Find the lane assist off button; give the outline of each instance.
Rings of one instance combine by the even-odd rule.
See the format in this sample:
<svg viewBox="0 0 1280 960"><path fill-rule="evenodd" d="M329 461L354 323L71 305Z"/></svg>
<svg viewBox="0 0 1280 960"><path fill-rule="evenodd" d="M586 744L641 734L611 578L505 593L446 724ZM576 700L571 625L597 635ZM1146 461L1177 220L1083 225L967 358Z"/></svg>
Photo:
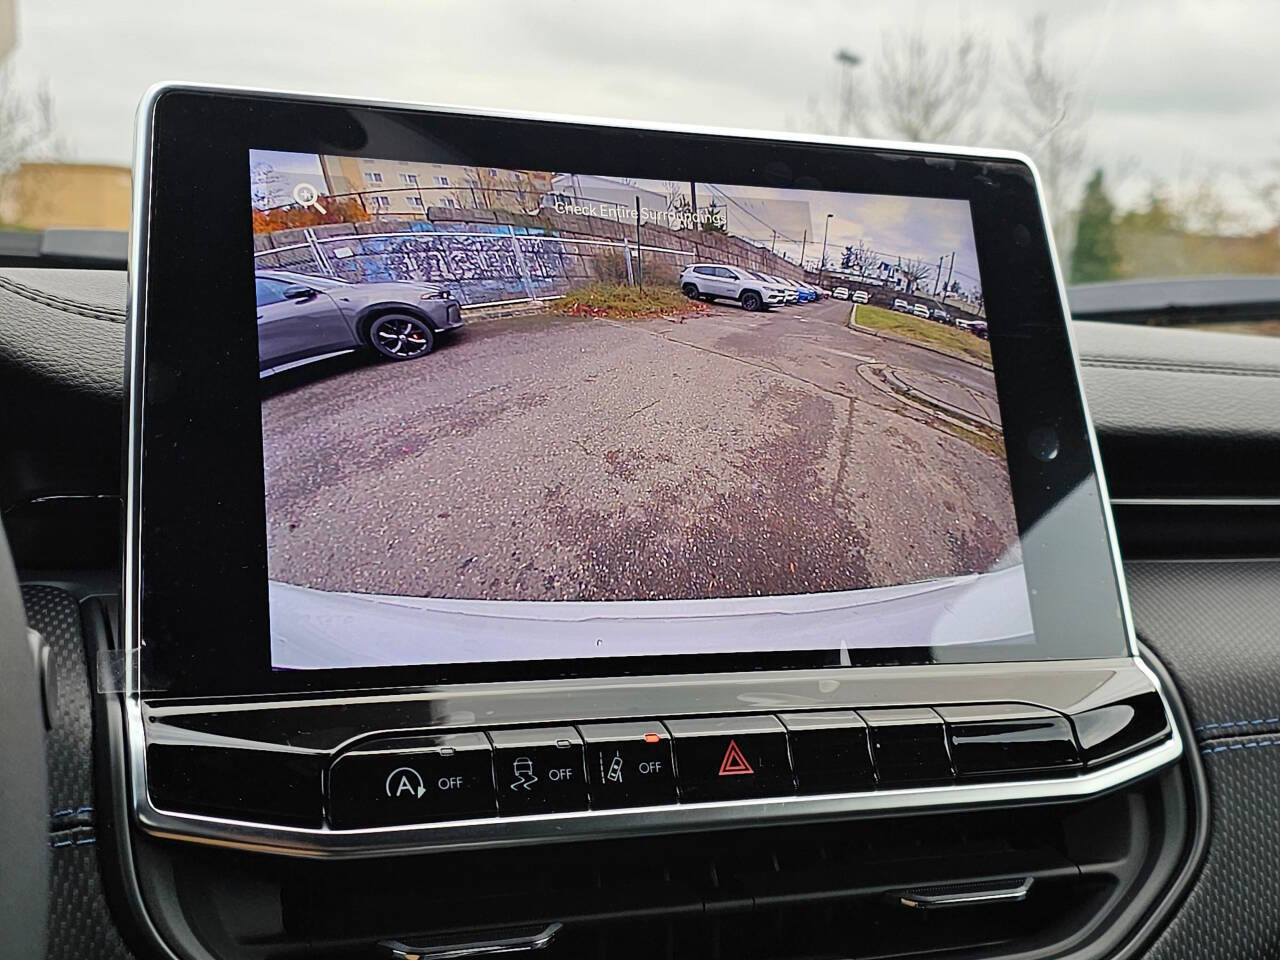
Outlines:
<svg viewBox="0 0 1280 960"><path fill-rule="evenodd" d="M654 721L579 724L578 729L585 743L586 767L592 807L598 809L607 809L674 804L677 799L670 736L663 724Z"/></svg>
<svg viewBox="0 0 1280 960"><path fill-rule="evenodd" d="M489 735L494 747L494 770L500 815L508 816L587 809L587 788L584 774L583 741L573 727L554 727L491 731Z"/></svg>
<svg viewBox="0 0 1280 960"><path fill-rule="evenodd" d="M396 738L368 743L337 758L329 771L329 819L335 829L347 829L494 816L495 808L490 745L483 733Z"/></svg>
<svg viewBox="0 0 1280 960"><path fill-rule="evenodd" d="M707 718L666 721L674 745L680 796L683 802L702 802L794 794L794 785L788 752L786 733L780 721L771 716L745 716L741 717Z"/></svg>

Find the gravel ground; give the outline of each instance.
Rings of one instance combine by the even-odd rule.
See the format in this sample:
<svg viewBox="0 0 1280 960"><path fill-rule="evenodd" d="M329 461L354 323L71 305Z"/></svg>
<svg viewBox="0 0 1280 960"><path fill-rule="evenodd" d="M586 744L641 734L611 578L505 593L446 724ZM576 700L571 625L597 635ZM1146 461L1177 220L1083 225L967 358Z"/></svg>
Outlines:
<svg viewBox="0 0 1280 960"><path fill-rule="evenodd" d="M262 411L266 458L269 567L271 579L328 590L460 598L545 600L680 599L856 589L985 570L1016 555L1015 524L1004 463L858 377L858 365L882 361L925 382L958 384L953 392L994 411L994 384L990 372L956 359L846 329L847 304L829 301L755 314L722 305L682 322L585 320L552 316L518 317L475 324L422 360L393 364L350 359L316 364L267 382Z"/></svg>

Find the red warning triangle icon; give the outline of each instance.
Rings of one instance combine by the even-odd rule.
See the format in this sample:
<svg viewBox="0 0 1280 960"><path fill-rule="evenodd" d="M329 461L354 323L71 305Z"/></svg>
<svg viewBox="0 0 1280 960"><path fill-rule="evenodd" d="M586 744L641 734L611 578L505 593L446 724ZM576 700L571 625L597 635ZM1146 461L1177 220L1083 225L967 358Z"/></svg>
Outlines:
<svg viewBox="0 0 1280 960"><path fill-rule="evenodd" d="M734 740L730 740L719 769L719 776L754 774L753 769Z"/></svg>

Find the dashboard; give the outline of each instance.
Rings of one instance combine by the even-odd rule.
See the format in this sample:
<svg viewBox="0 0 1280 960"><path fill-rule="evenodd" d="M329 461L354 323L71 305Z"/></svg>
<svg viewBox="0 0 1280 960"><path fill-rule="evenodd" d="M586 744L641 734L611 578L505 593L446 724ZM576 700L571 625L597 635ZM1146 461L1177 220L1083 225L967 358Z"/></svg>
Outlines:
<svg viewBox="0 0 1280 960"><path fill-rule="evenodd" d="M119 449L125 350L135 373L148 367L124 340L124 277L111 272L5 270L0 276L0 331L7 390L77 428L73 445L27 421L5 424L5 443L20 454L3 476L4 518L23 584L28 621L47 640L61 686L50 737L52 883L74 883L77 894L52 905L50 955L418 957L534 953L543 956L1095 956L1266 955L1280 934L1280 916L1242 906L1240 893L1275 882L1266 864L1275 732L1269 636L1274 633L1275 430L1260 410L1273 401L1280 351L1241 338L1075 322L1074 336L1109 487L1122 570L1104 536L1102 588L1061 602L1083 623L1124 574L1135 628L1076 656L1039 599L1030 605L1033 624L997 641L998 658L955 642L901 645L816 642L683 651L655 666L653 648L626 648L620 669L590 655L555 664L510 645L482 663L430 657L298 669L281 642L298 636L265 601L273 544L295 557L299 546L277 537L252 553L225 531L271 531L271 476L255 338L245 340L246 408L260 459L247 470L202 416L230 401L207 385L227 371L185 358L182 421L191 438L233 464L259 505L223 515L205 464L153 461L141 474L168 482L186 468L184 494L161 509L206 514L199 538L162 516L155 632L135 633L140 609L118 591L119 504L146 504L114 474L108 451ZM227 600L232 568L251 568L270 623L231 637L219 624L255 618ZM986 273L1002 413L1024 387L1000 374L999 278ZM1037 552L1015 461L1009 463L1012 510L1029 569ZM204 659L173 658L170 623L221 640ZM486 596L457 579L451 602L534 604L533 596ZM1235 918L1240 940L1221 953L1214 933L1223 910ZM177 355L163 352L174 327L146 340L159 370ZM1109 524L1096 498L1067 527ZM601 599L578 592L561 603L639 603L638 594ZM1039 424L1005 416L1006 437L1022 440ZM708 603L677 588L643 602ZM837 583L844 590L899 588L902 583ZM157 407L152 444L175 413ZM238 194L250 200L251 175L241 167ZM1070 451L1069 411L1055 420ZM989 557L959 576L986 577ZM58 329L52 348L30 332ZM1027 572L1039 596L1052 581ZM1063 551L1060 529L1043 552Z"/></svg>

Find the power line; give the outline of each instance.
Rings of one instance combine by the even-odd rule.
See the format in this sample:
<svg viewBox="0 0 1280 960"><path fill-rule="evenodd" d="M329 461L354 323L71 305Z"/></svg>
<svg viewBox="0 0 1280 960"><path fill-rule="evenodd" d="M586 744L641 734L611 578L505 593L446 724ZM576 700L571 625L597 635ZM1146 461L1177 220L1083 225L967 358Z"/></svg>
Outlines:
<svg viewBox="0 0 1280 960"><path fill-rule="evenodd" d="M777 230L774 226L763 219L748 208L743 206L738 200L725 193L713 184L707 183L707 187L730 203L737 207L762 226L772 231ZM781 232L777 232L778 237L792 243L800 242Z"/></svg>

